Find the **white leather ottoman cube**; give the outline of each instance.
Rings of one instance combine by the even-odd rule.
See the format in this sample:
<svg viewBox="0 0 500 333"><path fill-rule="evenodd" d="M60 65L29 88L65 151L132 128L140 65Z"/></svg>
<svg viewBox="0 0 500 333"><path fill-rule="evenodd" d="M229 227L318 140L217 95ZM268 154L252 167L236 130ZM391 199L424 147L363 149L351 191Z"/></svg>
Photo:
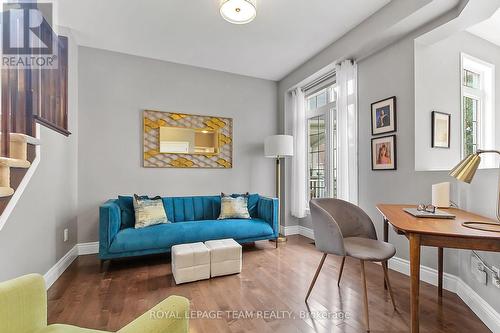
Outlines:
<svg viewBox="0 0 500 333"><path fill-rule="evenodd" d="M224 239L218 240L206 241L205 244L210 251L211 263L210 273L211 277L240 273L242 268L242 246L232 239Z"/></svg>
<svg viewBox="0 0 500 333"><path fill-rule="evenodd" d="M176 283L178 284L201 280L210 278L210 253L208 248L202 242L197 243L183 244L173 246L171 251L172 259L172 272Z"/></svg>

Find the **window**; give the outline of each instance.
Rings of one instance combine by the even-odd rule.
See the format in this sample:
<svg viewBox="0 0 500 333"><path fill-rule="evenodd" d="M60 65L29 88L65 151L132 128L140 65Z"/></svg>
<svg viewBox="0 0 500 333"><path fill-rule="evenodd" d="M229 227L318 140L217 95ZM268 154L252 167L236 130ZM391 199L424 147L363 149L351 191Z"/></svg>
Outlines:
<svg viewBox="0 0 500 333"><path fill-rule="evenodd" d="M494 96L494 66L485 62L462 53L461 85L462 125L462 158L474 153L479 148L484 149L493 148L495 145L495 123L493 106ZM494 162L486 157L481 167L492 167Z"/></svg>
<svg viewBox="0 0 500 333"><path fill-rule="evenodd" d="M335 123L336 115L336 85L329 82L326 86L309 89L309 91L315 90L311 93L306 92L306 104L308 148L308 181L309 199L313 198L336 197L337 193L336 186L336 133Z"/></svg>

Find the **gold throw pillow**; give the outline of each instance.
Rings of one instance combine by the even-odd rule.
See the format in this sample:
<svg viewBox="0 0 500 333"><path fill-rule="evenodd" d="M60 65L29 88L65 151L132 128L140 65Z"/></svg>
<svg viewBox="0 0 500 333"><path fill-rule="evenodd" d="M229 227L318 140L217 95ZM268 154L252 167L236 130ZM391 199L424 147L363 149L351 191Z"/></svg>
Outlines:
<svg viewBox="0 0 500 333"><path fill-rule="evenodd" d="M142 197L134 194L133 204L135 212L135 229L137 229L159 224L169 223L165 211L162 199L159 196L154 198Z"/></svg>

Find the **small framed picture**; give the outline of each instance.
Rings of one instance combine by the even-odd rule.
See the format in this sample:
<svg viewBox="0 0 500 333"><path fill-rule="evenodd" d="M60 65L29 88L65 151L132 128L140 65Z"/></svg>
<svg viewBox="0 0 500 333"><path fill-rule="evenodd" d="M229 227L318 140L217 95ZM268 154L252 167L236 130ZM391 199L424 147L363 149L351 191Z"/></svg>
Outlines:
<svg viewBox="0 0 500 333"><path fill-rule="evenodd" d="M396 111L396 97L394 96L371 104L372 117L372 135L375 135L392 132L395 132L397 128Z"/></svg>
<svg viewBox="0 0 500 333"><path fill-rule="evenodd" d="M431 148L450 148L450 143L451 121L451 114L434 111L432 113L432 129Z"/></svg>
<svg viewBox="0 0 500 333"><path fill-rule="evenodd" d="M372 139L372 170L396 170L397 168L396 140L396 135L392 135L388 136L382 137Z"/></svg>

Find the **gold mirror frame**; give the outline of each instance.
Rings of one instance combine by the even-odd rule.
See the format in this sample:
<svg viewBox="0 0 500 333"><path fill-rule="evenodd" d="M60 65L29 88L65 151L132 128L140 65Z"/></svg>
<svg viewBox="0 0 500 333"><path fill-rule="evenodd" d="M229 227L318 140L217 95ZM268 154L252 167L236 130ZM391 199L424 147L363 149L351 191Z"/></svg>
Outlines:
<svg viewBox="0 0 500 333"><path fill-rule="evenodd" d="M144 110L142 115L143 121L143 167L149 168L232 168L233 162L233 119L224 117L178 113L153 110ZM218 133L217 137L218 141L218 153L161 153L159 133L161 127L167 127L190 128L203 131L213 131Z"/></svg>

